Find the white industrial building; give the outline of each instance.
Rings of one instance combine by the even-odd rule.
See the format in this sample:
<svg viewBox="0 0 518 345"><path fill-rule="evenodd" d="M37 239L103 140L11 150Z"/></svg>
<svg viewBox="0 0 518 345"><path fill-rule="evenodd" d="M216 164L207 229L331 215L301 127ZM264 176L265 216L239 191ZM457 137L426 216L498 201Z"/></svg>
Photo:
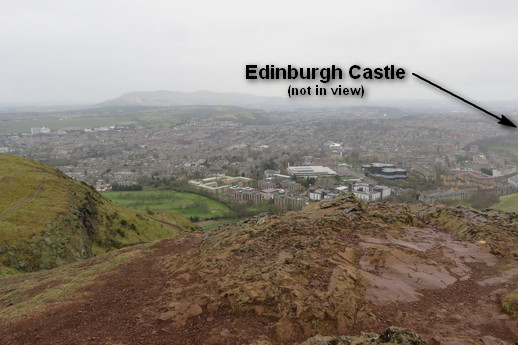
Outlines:
<svg viewBox="0 0 518 345"><path fill-rule="evenodd" d="M44 126L42 127L31 127L31 135L40 134L48 134L50 133L50 129Z"/></svg>
<svg viewBox="0 0 518 345"><path fill-rule="evenodd" d="M335 171L327 167L319 166L291 166L287 169L289 174L298 177L327 177L336 176L337 174Z"/></svg>

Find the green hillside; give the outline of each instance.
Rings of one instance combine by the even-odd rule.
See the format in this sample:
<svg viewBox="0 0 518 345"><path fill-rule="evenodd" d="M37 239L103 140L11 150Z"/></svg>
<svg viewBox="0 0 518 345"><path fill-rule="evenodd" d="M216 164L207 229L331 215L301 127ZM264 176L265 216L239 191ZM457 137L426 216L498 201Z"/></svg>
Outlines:
<svg viewBox="0 0 518 345"><path fill-rule="evenodd" d="M518 214L518 194L514 193L516 194L511 194L506 196L502 196L499 198L499 202L491 206L491 208L503 211L510 212L517 212Z"/></svg>
<svg viewBox="0 0 518 345"><path fill-rule="evenodd" d="M89 186L71 179L55 168L35 161L13 156L0 154L0 275L20 271L33 271L55 267L140 242L145 242L176 235L180 230L194 228L193 224L185 217L180 214L169 218L167 223L156 220L150 216L115 204L103 197Z"/></svg>

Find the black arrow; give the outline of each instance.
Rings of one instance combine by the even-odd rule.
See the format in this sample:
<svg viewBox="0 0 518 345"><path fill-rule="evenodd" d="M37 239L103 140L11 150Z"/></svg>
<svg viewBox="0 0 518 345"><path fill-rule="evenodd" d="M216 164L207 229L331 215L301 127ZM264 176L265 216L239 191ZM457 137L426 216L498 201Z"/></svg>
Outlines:
<svg viewBox="0 0 518 345"><path fill-rule="evenodd" d="M488 111L477 105L461 97L446 89L415 73L412 73L412 75L433 86L437 88L446 93L447 93L456 98L489 115L499 120L499 124L510 127L517 128L517 126L513 123L506 117L505 117L502 113L501 118Z"/></svg>

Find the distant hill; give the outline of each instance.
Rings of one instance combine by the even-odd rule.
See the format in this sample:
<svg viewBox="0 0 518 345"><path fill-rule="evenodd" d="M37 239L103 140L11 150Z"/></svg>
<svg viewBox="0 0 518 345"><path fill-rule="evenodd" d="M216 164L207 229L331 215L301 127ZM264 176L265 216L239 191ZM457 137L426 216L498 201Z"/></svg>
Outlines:
<svg viewBox="0 0 518 345"><path fill-rule="evenodd" d="M160 223L144 213L140 213L112 203L87 185L73 180L57 169L39 162L14 156L0 154L0 275L22 271L33 271L52 268L91 257L98 254L140 242L147 242L176 235L181 230L195 227L186 217L178 214L175 226Z"/></svg>
<svg viewBox="0 0 518 345"><path fill-rule="evenodd" d="M172 106L195 105L223 105L246 106L259 106L281 104L285 104L288 102L282 98L272 97L265 97L239 93L214 92L208 91L184 92L180 92L160 90L161 91L137 92L131 92L110 100L101 103L96 106L101 107L139 106Z"/></svg>

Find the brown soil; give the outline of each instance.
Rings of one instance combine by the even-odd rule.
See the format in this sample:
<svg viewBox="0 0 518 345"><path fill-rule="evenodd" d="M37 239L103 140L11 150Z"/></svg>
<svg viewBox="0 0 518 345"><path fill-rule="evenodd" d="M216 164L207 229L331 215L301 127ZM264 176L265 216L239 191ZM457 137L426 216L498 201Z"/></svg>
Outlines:
<svg viewBox="0 0 518 345"><path fill-rule="evenodd" d="M199 316L189 319L185 327L178 329L159 318L162 312L161 300L169 293L171 276L159 265L162 259L174 253L181 253L199 246L203 235L198 233L179 241L175 239L163 240L146 252L146 255L120 267L117 271L101 275L94 284L74 293L77 297L82 296L79 300L50 307L42 314L5 326L0 330L2 344L56 344L194 344L240 344L254 334L268 334L274 336L268 325L276 321L265 317L254 317L237 319L232 313L223 311L214 313L206 312ZM256 329L257 324L265 325L261 330ZM29 292L39 294L41 288ZM236 329L242 336L236 337Z"/></svg>

